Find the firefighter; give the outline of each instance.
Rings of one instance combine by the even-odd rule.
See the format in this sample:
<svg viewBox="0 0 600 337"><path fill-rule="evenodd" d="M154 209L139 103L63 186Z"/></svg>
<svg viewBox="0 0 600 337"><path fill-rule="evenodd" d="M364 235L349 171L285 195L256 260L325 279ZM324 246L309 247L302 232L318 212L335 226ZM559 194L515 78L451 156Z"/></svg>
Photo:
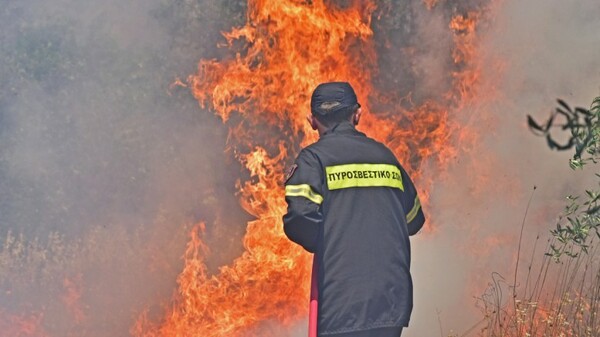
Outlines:
<svg viewBox="0 0 600 337"><path fill-rule="evenodd" d="M318 85L311 96L311 114L307 117L311 127L319 132L319 140L301 151L286 175L285 198L289 208L283 218L285 235L290 239L315 255L313 276L317 280L318 296L317 335L336 337L400 337L403 328L408 326L413 304L413 289L410 271L410 247L409 236L417 233L423 226L425 219L415 187L409 177L392 152L385 146L355 129L361 117L361 108L351 84L344 82L331 82Z"/></svg>

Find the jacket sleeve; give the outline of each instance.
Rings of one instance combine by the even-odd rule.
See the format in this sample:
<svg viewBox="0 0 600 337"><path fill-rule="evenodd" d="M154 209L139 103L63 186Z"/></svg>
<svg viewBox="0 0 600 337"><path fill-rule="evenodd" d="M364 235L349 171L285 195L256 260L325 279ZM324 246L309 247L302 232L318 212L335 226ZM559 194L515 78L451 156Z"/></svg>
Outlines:
<svg viewBox="0 0 600 337"><path fill-rule="evenodd" d="M402 200L402 205L405 211L409 235L414 235L420 231L424 224L425 218L417 192L412 180L403 168L401 168L402 178L404 189Z"/></svg>
<svg viewBox="0 0 600 337"><path fill-rule="evenodd" d="M284 232L290 240L300 245L308 251L314 253L316 249L320 227L323 219L321 205L323 201L322 192L322 180L323 172L320 164L317 158L308 151L302 150L288 174L285 184L285 199L288 205L287 212L283 217Z"/></svg>

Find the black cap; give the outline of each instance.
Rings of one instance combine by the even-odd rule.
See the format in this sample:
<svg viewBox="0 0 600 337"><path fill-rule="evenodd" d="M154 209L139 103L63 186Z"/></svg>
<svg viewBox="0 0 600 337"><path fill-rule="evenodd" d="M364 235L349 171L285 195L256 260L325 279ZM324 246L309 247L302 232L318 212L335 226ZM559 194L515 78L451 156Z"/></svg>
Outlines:
<svg viewBox="0 0 600 337"><path fill-rule="evenodd" d="M350 84L346 82L329 82L325 83L319 84L313 92L311 99L311 113L314 115L325 117L343 109L351 107L360 107L360 104L358 103L356 94ZM334 103L332 108L325 110L321 107L323 103Z"/></svg>

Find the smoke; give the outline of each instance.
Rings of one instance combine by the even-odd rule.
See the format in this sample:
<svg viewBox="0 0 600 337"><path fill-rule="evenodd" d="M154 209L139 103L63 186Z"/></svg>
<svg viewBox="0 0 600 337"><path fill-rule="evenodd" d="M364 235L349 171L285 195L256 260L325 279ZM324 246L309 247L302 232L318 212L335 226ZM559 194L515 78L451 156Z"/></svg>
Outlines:
<svg viewBox="0 0 600 337"><path fill-rule="evenodd" d="M415 279L415 312L406 336L421 336L448 335L451 329L460 335L476 325L475 331L485 326L476 324L482 319L475 306L487 286L500 277L491 275L495 271L505 279L504 284L512 285L521 223L525 224L518 279L522 291L527 268L531 263L535 271L541 260L549 232L566 203L564 198L569 194L578 195L593 182L593 169L575 173L568 168L569 152L551 152L543 139L534 136L526 127L526 114L543 121L555 107L557 98L562 98L572 105L587 108L593 99L600 94L600 52L597 47L600 41L600 9L594 1L503 1L493 5L492 18L478 29L482 67L482 75L475 102L456 111L454 116L466 127L473 128L477 135L475 145L471 145L451 163L448 172L434 183L429 213L438 228L430 235L423 235L413 240L413 275ZM528 201L533 193L531 205L525 218ZM511 297L506 293L503 301Z"/></svg>
<svg viewBox="0 0 600 337"><path fill-rule="evenodd" d="M0 304L6 315L44 311L43 328L50 336L124 336L144 308L159 308L173 292L190 226L203 219L212 223L205 240L224 251L209 258L209 267L214 269L241 253L240 240L247 217L235 198L235 185L240 169L224 154L227 132L218 118L200 109L187 90L171 86L177 77L192 74L200 57L214 57L220 29L236 24L242 14L228 16L229 10L242 13L239 2L181 4L175 1L124 2L120 1L86 2L70 0L3 1L0 11L0 191Z"/></svg>
<svg viewBox="0 0 600 337"><path fill-rule="evenodd" d="M201 220L207 221L207 243L214 251L207 262L212 271L241 253L240 239L248 217L240 208L235 196L240 168L225 151L227 131L219 119L200 109L186 88L170 86L176 78L193 74L198 60L224 56L216 46L222 31L244 22L244 0L180 2L168 0L83 2L72 0L5 0L0 11L0 233L0 307L12 313L46 311L43 326L50 336L124 336L142 309L150 307L149 318L160 315L161 303L172 295L190 225ZM432 187L429 217L437 229L413 239L413 274L415 282L415 312L406 336L431 336L465 331L480 319L475 304L496 271L511 279L519 230L533 185L537 186L526 222L525 248L522 257L526 264L535 235L546 233L563 207L563 196L579 193L590 180L586 172L572 173L567 165L568 153L550 153L543 139L534 137L526 128L525 116L530 113L542 119L554 108L555 98L563 98L573 105L586 107L600 91L599 8L595 1L506 0L496 5L492 18L479 28L483 74L477 90L480 100L455 112L456 119L477 132L477 142L461 153ZM448 75L452 38L447 26L449 16L481 6L474 1L440 2L429 12L420 1L387 3L395 15L383 15L375 28L381 53L378 87L397 88L398 97L412 96L416 104L447 92L452 83ZM306 325L300 324L289 333L302 336Z"/></svg>

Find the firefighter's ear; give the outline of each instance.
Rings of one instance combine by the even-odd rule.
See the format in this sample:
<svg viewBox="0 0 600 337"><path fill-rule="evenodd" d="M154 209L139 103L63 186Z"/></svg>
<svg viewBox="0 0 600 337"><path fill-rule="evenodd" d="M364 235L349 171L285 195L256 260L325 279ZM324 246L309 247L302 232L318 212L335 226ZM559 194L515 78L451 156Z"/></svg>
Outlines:
<svg viewBox="0 0 600 337"><path fill-rule="evenodd" d="M362 114L362 109L360 108L359 107L355 113L354 113L352 121L354 125L358 125L360 120L360 118Z"/></svg>
<svg viewBox="0 0 600 337"><path fill-rule="evenodd" d="M308 115L307 116L307 120L309 124L313 130L318 130L318 125L315 117L311 114L310 114Z"/></svg>

